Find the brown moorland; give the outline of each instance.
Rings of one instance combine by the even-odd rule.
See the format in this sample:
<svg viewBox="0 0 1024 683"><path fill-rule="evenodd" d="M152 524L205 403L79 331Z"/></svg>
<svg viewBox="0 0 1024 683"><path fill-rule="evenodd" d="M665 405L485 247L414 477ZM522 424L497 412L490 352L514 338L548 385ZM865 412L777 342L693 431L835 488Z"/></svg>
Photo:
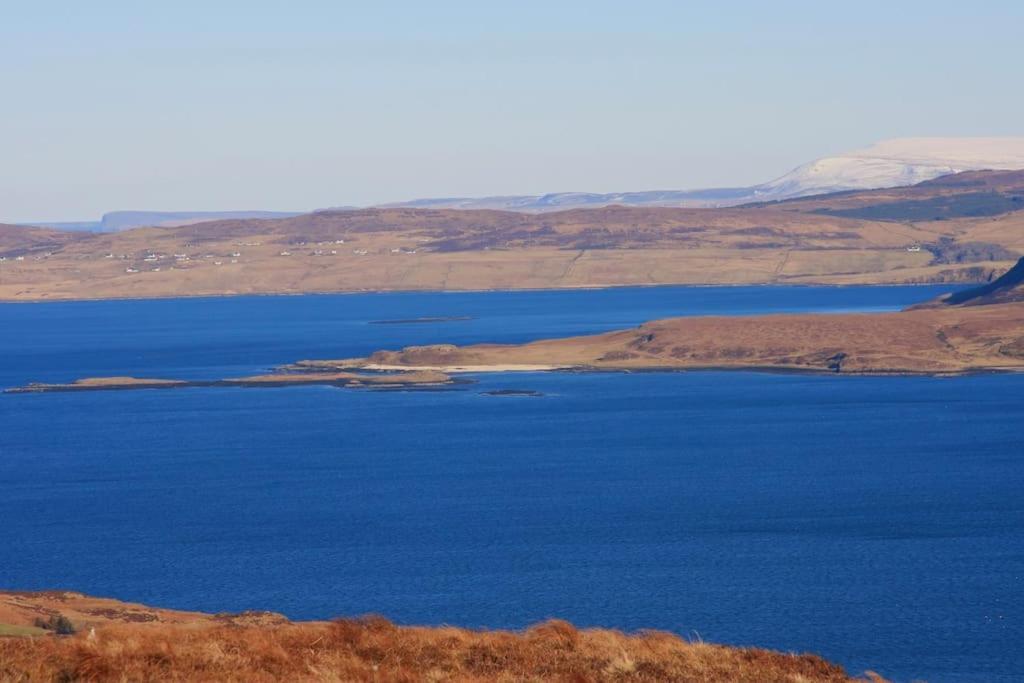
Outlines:
<svg viewBox="0 0 1024 683"><path fill-rule="evenodd" d="M505 211L390 208L317 212L283 219L220 220L182 226L139 228L117 233L77 233L0 225L0 300L29 301L56 299L133 298L206 295L404 290L467 290L589 287L628 285L798 283L853 284L988 281L1008 269L1024 249L1024 171L965 173L907 188L847 193L770 204L721 209L611 207L533 214Z"/></svg>
<svg viewBox="0 0 1024 683"><path fill-rule="evenodd" d="M515 369L519 366L605 370L765 369L866 374L945 374L984 371L1024 370L1024 303L958 308L935 308L891 313L692 317L653 321L632 329L581 337L539 341L518 345L481 344L462 347L442 344L376 352L367 358L300 362L297 367L330 371L339 368L360 368L373 370L432 369L447 372Z"/></svg>
<svg viewBox="0 0 1024 683"><path fill-rule="evenodd" d="M788 654L753 648L730 647L686 641L671 633L648 631L630 634L604 629L578 629L563 621L549 621L520 632L466 630L457 627L400 627L380 617L295 623L272 613L217 615L163 610L69 593L0 593L0 619L23 623L36 616L64 615L79 632L73 636L0 637L0 679L8 681L386 681L668 681L714 683L836 683L858 680L883 681L871 672L856 680L839 667L811 654Z"/></svg>

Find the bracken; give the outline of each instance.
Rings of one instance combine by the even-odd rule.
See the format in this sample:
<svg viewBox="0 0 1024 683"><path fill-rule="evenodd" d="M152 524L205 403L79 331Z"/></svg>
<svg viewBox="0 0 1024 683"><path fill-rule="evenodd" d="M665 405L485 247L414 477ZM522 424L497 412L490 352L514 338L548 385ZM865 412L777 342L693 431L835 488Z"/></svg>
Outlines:
<svg viewBox="0 0 1024 683"><path fill-rule="evenodd" d="M628 635L617 631L598 629L579 630L564 621L550 621L518 633L503 631L474 631L449 627L399 627L378 616L324 623L289 623L254 626L220 625L209 627L159 624L113 624L71 637L0 638L0 681L405 681L699 681L703 683L805 683L884 680L871 672L863 679L852 679L842 668L813 655L800 655L688 642L672 634L651 631Z"/></svg>

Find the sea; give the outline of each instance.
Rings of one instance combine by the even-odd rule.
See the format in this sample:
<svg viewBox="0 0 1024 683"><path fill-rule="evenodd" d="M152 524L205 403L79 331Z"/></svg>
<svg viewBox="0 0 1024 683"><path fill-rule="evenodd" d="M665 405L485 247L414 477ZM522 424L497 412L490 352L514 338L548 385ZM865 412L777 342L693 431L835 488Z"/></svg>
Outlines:
<svg viewBox="0 0 1024 683"><path fill-rule="evenodd" d="M171 608L208 611L273 610L299 620L378 613L400 623L519 629L548 618L623 630L662 629L696 640L819 654L857 674L870 669L899 682L966 683L1024 681L1024 375L991 374L938 378L695 371L691 372L475 374L452 389L394 391L324 387L210 388L0 395L0 588L63 589ZM300 359L347 358L419 343L515 342L602 332L668 316L895 310L951 290L947 287L673 287L481 293L399 293L0 304L0 388L106 375L194 379L244 376Z"/></svg>

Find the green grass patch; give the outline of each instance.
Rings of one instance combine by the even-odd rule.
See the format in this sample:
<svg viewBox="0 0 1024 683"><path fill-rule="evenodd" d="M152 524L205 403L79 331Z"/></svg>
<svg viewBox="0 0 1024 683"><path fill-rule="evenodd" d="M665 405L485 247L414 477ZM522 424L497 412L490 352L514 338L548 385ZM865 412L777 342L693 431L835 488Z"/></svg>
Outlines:
<svg viewBox="0 0 1024 683"><path fill-rule="evenodd" d="M44 629L32 626L20 626L0 623L0 637L20 637L46 635L48 632Z"/></svg>

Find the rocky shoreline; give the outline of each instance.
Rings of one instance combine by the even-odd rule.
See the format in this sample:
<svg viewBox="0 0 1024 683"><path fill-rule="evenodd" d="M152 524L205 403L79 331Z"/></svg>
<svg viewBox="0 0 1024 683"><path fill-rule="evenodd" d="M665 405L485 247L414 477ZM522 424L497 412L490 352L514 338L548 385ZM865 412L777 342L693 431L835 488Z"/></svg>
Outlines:
<svg viewBox="0 0 1024 683"><path fill-rule="evenodd" d="M440 388L461 382L443 373L427 371L408 371L392 373L359 373L351 372L288 374L275 374L214 380L173 380L126 377L87 378L68 383L35 383L6 389L3 393L20 394L95 391L110 391L223 387L234 388L269 388L317 385L347 388L402 389Z"/></svg>

